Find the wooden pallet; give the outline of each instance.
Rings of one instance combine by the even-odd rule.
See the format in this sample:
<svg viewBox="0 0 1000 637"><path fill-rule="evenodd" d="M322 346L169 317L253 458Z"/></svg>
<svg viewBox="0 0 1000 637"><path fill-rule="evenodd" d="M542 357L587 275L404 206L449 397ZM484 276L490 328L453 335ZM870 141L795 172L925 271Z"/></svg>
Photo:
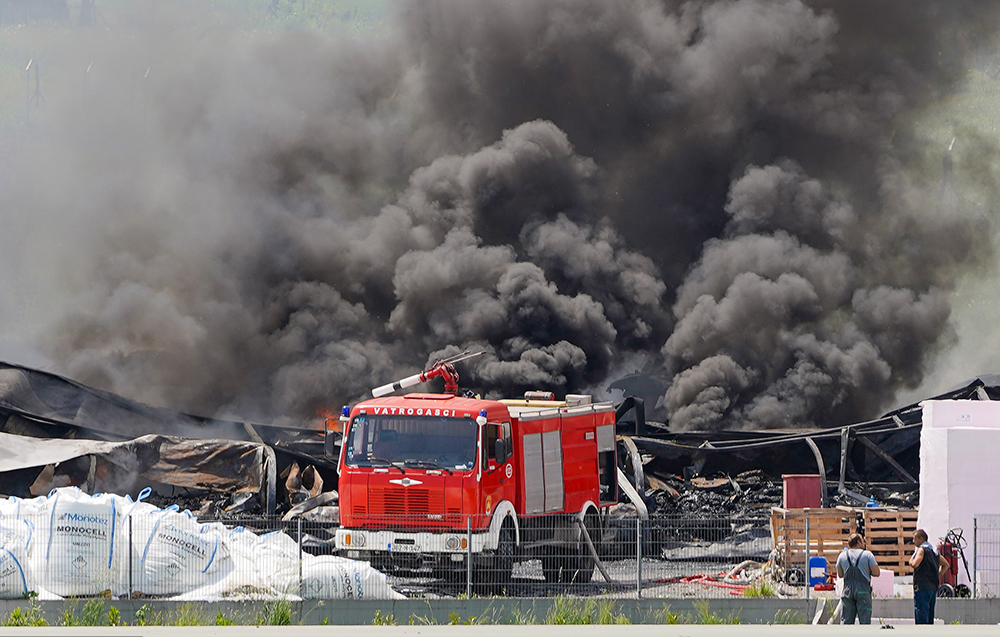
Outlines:
<svg viewBox="0 0 1000 637"><path fill-rule="evenodd" d="M868 548L875 556L880 567L893 571L897 575L909 575L913 572L907 561L914 550L912 536L916 528L918 511L876 508L837 507L832 509L784 509L775 507L771 509L772 545L780 550L785 566L805 564L805 519L810 521L809 555L823 555L832 569L850 534L863 528Z"/></svg>
<svg viewBox="0 0 1000 637"><path fill-rule="evenodd" d="M828 563L828 568L832 568L851 534L857 531L857 516L851 509L831 508L785 509L776 507L771 509L771 525L773 546L778 549L782 557L783 566L800 565L804 566L806 559L805 530L805 521L809 519L809 538L808 555L813 556L824 556Z"/></svg>
<svg viewBox="0 0 1000 637"><path fill-rule="evenodd" d="M858 509L863 514L863 526L868 548L875 556L880 567L891 570L897 575L912 575L912 569L907 562L915 548L912 540L912 536L917 527L917 510L865 509Z"/></svg>

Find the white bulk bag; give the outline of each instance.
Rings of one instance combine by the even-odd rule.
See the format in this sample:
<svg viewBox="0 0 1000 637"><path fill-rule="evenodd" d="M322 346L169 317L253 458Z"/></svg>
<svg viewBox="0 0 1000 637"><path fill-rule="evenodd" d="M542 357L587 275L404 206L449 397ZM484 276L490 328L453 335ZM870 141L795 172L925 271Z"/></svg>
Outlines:
<svg viewBox="0 0 1000 637"><path fill-rule="evenodd" d="M323 599L374 599L381 600L406 598L401 594L396 592L389 586L386 576L366 562L331 556L310 556L304 559L302 570L302 583L299 593L302 598Z"/></svg>
<svg viewBox="0 0 1000 637"><path fill-rule="evenodd" d="M255 564L254 551L259 540L258 536L242 527L237 527L227 531L221 523L212 523L204 525L225 533L223 538L229 552L230 567L226 569L228 573L223 577L198 588L183 593L174 597L175 600L191 600L212 601L242 599L273 599L275 595L266 578L262 579Z"/></svg>
<svg viewBox="0 0 1000 637"><path fill-rule="evenodd" d="M131 515L130 525L133 551L131 582L132 589L147 595L175 595L202 587L224 577L232 568L229 548L222 533L213 525L201 525L190 511L178 512L175 506L165 510L145 509Z"/></svg>
<svg viewBox="0 0 1000 637"><path fill-rule="evenodd" d="M120 512L116 496L105 494L90 496L75 488L60 488L49 495L36 513L38 536L38 543L33 553L32 565L42 587L58 595L67 596L101 595L108 590L117 595L121 593L120 552L117 539L120 529ZM42 522L40 511L48 508L48 520Z"/></svg>
<svg viewBox="0 0 1000 637"><path fill-rule="evenodd" d="M8 516L0 517L0 599L22 598L28 593L36 590L28 560L32 539L32 527L30 522Z"/></svg>
<svg viewBox="0 0 1000 637"><path fill-rule="evenodd" d="M0 497L0 518L7 518L18 519L19 498L15 496L8 497Z"/></svg>
<svg viewBox="0 0 1000 637"><path fill-rule="evenodd" d="M260 580L268 587L281 594L297 594L299 586L299 563L300 553L298 544L293 538L281 531L276 531L260 535L252 548L252 559ZM303 558L312 557L303 553Z"/></svg>

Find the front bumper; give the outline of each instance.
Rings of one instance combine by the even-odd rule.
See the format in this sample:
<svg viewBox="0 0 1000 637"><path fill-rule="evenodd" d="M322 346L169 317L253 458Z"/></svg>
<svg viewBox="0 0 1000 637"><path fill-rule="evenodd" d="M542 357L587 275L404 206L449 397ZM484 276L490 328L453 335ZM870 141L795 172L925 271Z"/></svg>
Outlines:
<svg viewBox="0 0 1000 637"><path fill-rule="evenodd" d="M442 533L410 532L342 528L337 530L335 537L335 545L337 549L347 551L362 551L372 554L382 553L397 554L441 554L464 555L468 553L482 553L488 549L489 533L446 532Z"/></svg>

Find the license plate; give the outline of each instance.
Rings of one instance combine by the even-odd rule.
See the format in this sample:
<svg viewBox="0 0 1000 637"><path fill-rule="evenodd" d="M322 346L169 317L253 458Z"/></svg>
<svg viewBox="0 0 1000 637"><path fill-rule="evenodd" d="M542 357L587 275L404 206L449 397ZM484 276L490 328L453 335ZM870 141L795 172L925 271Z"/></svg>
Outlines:
<svg viewBox="0 0 1000 637"><path fill-rule="evenodd" d="M395 552L401 552L416 553L420 551L419 547L414 544L398 544L394 543L389 546L390 551Z"/></svg>

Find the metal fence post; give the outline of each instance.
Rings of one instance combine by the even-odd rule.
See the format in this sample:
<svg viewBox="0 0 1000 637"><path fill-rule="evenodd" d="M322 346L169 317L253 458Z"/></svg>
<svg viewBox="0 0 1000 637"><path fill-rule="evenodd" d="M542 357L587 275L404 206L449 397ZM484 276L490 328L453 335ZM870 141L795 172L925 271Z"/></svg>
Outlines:
<svg viewBox="0 0 1000 637"><path fill-rule="evenodd" d="M640 517L637 517L636 522L637 539L636 542L636 559L637 561L636 576L637 598L641 598L642 594L642 521Z"/></svg>
<svg viewBox="0 0 1000 637"><path fill-rule="evenodd" d="M471 515L467 517L467 561L466 596L467 598L471 598L472 580L472 553L471 530Z"/></svg>
<svg viewBox="0 0 1000 637"><path fill-rule="evenodd" d="M133 594L133 581L132 577L133 565L133 549L132 551L133 541L132 535L133 527L132 523L133 519L130 513L128 519L128 543L126 544L128 552L128 585L127 598L131 601Z"/></svg>
<svg viewBox="0 0 1000 637"><path fill-rule="evenodd" d="M972 573L972 597L977 598L977 577L978 573L977 562L977 553L978 545L977 547L978 525L978 517L973 517L973 531L972 554L972 560L973 564Z"/></svg>
<svg viewBox="0 0 1000 637"><path fill-rule="evenodd" d="M298 594L302 594L303 562L303 542L302 540L303 536L302 519L300 516L297 520L298 558Z"/></svg>
<svg viewBox="0 0 1000 637"><path fill-rule="evenodd" d="M805 569L804 571L805 597L808 602L810 596L810 580L811 576L810 559L810 521L807 516L805 519Z"/></svg>

